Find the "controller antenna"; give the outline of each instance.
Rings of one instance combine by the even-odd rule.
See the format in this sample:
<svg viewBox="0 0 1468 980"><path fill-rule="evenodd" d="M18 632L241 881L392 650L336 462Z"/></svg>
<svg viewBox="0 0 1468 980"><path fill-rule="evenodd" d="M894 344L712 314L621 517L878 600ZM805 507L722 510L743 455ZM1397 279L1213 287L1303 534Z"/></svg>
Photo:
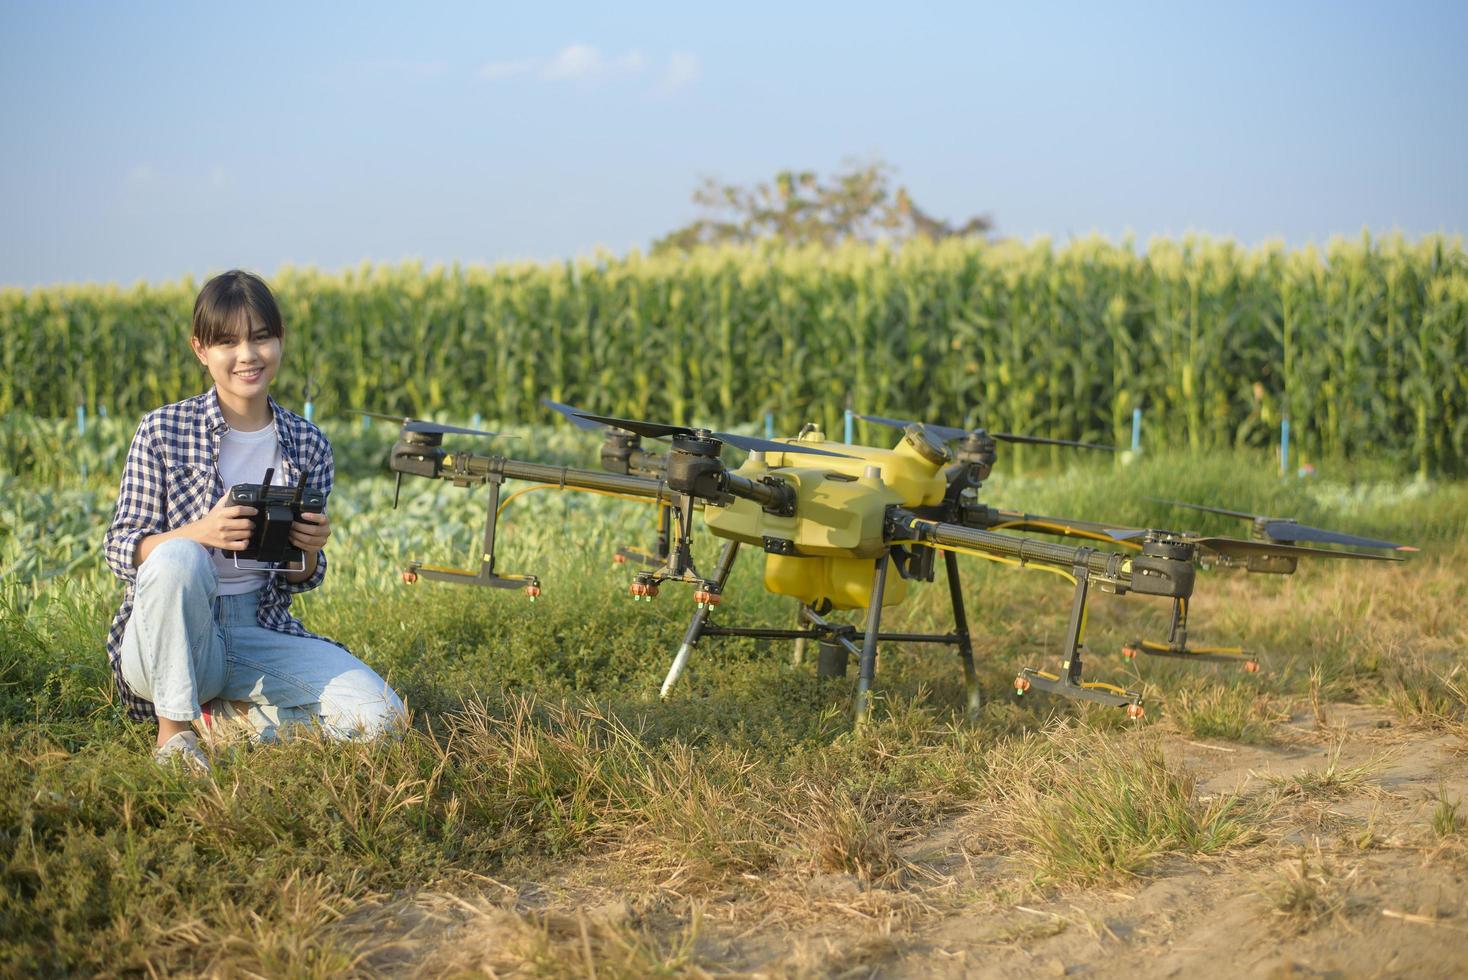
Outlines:
<svg viewBox="0 0 1468 980"><path fill-rule="evenodd" d="M301 503L305 486L307 481L307 472L302 472L292 500L292 508L298 508Z"/></svg>
<svg viewBox="0 0 1468 980"><path fill-rule="evenodd" d="M267 467L264 477L262 481L262 486L266 487L270 487L274 472L274 467Z"/></svg>

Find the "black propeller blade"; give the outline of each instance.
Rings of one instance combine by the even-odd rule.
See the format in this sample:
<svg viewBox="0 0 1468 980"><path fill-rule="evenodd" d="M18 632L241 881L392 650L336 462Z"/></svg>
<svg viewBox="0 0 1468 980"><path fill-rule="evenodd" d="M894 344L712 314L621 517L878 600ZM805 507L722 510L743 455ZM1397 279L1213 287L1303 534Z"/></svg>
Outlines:
<svg viewBox="0 0 1468 980"><path fill-rule="evenodd" d="M578 407L556 401L547 397L541 397L541 404L555 411L564 416L575 426L587 431L601 431L621 428L599 421L594 421L599 417Z"/></svg>
<svg viewBox="0 0 1468 980"><path fill-rule="evenodd" d="M1418 549L1412 546L1333 531L1301 524L1291 519L1270 517L1186 502L1148 497L1151 501L1181 508L1224 515L1252 521L1260 524L1265 535L1272 541L1289 543L1302 541L1384 549L1415 553Z"/></svg>
<svg viewBox="0 0 1468 980"><path fill-rule="evenodd" d="M846 454L813 448L808 448L796 443L785 443L729 433L696 429L689 427L577 413L582 418L605 425L623 429L650 438L677 436L710 438L752 452L768 452L795 453L845 458L856 458Z"/></svg>
<svg viewBox="0 0 1468 980"><path fill-rule="evenodd" d="M593 421L583 415L583 410L554 400L543 396L540 400L541 404L566 417L574 426L587 431L599 431L610 427L605 424Z"/></svg>
<svg viewBox="0 0 1468 980"><path fill-rule="evenodd" d="M1394 556L1301 547L1288 544L1214 536L1199 536L1183 534L1178 537L1226 557L1235 558L1246 558L1251 555L1265 555L1287 557L1311 557L1352 560L1390 561L1403 561L1398 557ZM1125 541L1146 536L1150 532L1145 529L1108 529L1106 533L1116 540Z"/></svg>
<svg viewBox="0 0 1468 980"><path fill-rule="evenodd" d="M1199 537L1194 539L1199 545L1228 557L1246 557L1253 554L1356 560L1385 561L1404 561L1401 557L1346 551L1338 551L1224 537Z"/></svg>
<svg viewBox="0 0 1468 980"><path fill-rule="evenodd" d="M1330 543L1408 552L1419 551L1416 547L1316 528L1286 520L1276 519L1265 523L1265 534L1275 541L1290 542L1307 541L1323 543Z"/></svg>
<svg viewBox="0 0 1468 980"><path fill-rule="evenodd" d="M911 421L857 413L856 417L873 423L904 430L908 425L917 424L929 433L946 442L967 437L972 430L921 422ZM1066 446L1115 452L1117 447L1076 441L990 431L988 435L997 440L1013 443Z"/></svg>
<svg viewBox="0 0 1468 980"><path fill-rule="evenodd" d="M404 431L417 433L438 434L459 434L485 436L503 438L519 438L512 434L497 433L399 416L395 416L362 410L348 409L352 413L398 423Z"/></svg>

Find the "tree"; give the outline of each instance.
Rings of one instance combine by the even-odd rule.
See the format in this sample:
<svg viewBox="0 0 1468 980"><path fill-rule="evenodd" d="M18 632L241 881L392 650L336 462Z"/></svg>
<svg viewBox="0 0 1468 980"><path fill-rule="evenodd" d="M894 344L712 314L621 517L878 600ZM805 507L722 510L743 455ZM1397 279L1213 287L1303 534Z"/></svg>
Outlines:
<svg viewBox="0 0 1468 980"><path fill-rule="evenodd" d="M975 216L957 227L918 208L905 187L889 188L894 168L879 160L864 164L852 162L825 181L812 171L780 170L771 182L762 182L748 188L705 177L692 199L707 214L653 242L653 252L687 250L702 244L741 243L770 240L793 245L816 244L831 246L847 240L872 241L883 237L899 241L919 237L935 239L983 234L993 226L988 216Z"/></svg>

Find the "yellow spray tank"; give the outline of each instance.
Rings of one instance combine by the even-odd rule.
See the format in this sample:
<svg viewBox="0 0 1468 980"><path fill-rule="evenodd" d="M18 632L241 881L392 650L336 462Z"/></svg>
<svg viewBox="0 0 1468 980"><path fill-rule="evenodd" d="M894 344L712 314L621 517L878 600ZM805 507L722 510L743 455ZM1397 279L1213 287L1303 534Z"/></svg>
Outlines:
<svg viewBox="0 0 1468 980"><path fill-rule="evenodd" d="M738 497L726 506L705 505L705 524L715 535L762 547L767 552L764 580L768 591L794 597L811 606L828 600L835 609L865 608L870 602L875 560L885 549L883 523L888 506L918 507L939 504L948 488L942 469L952 459L948 449L915 426L890 450L828 442L820 430L810 426L797 440L780 440L844 454L852 458L817 457L799 453L756 453L735 473L751 481L775 477L793 488L798 499L793 517L768 513L755 502ZM896 605L907 596L907 582L895 575L888 578L883 605Z"/></svg>

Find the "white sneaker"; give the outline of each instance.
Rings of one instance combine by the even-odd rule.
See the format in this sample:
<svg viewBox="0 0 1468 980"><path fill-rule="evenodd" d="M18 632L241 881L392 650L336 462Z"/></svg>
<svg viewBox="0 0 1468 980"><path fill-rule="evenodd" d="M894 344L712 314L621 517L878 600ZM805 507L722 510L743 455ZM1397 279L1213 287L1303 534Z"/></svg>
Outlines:
<svg viewBox="0 0 1468 980"><path fill-rule="evenodd" d="M207 758L199 746L198 737L193 731L184 731L176 734L155 750L154 759L159 765L168 766L180 761L185 768L198 774L205 775L211 773L211 766Z"/></svg>

